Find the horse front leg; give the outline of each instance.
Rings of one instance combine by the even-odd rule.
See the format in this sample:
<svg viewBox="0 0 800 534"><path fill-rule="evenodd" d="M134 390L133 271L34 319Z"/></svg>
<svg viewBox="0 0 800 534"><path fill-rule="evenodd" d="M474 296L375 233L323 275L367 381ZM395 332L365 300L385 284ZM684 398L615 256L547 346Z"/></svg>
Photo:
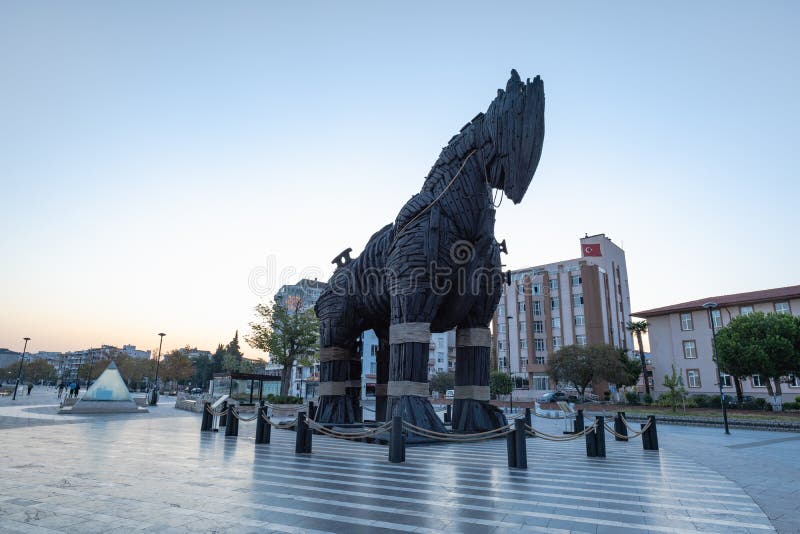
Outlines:
<svg viewBox="0 0 800 534"><path fill-rule="evenodd" d="M489 377L490 373L490 354L491 336L488 326L459 326L456 332L456 361L452 427L454 431L467 433L482 432L501 427L508 423L502 411L489 403L490 397Z"/></svg>

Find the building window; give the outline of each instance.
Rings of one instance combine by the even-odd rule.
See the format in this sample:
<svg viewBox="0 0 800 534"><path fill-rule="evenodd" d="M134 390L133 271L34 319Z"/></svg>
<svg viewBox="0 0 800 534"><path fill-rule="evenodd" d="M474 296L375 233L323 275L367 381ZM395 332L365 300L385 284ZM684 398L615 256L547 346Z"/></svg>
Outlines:
<svg viewBox="0 0 800 534"><path fill-rule="evenodd" d="M535 350L538 352L544 352L545 350L545 340L543 339L535 339Z"/></svg>
<svg viewBox="0 0 800 534"><path fill-rule="evenodd" d="M375 357L377 355L378 345L371 345L370 348L370 352L371 356Z"/></svg>
<svg viewBox="0 0 800 534"><path fill-rule="evenodd" d="M753 313L753 307L751 306L741 306L740 309L740 315L745 316L750 314Z"/></svg>
<svg viewBox="0 0 800 534"><path fill-rule="evenodd" d="M582 294L576 294L572 296L572 301L573 307L578 307L583 306L584 302Z"/></svg>
<svg viewBox="0 0 800 534"><path fill-rule="evenodd" d="M557 297L553 297L550 299L551 309L554 310L559 309L560 305L559 298Z"/></svg>
<svg viewBox="0 0 800 534"><path fill-rule="evenodd" d="M503 350L503 341L498 341L498 350Z"/></svg>
<svg viewBox="0 0 800 534"><path fill-rule="evenodd" d="M691 313L683 313L680 315L681 325L681 331L689 331L693 330L693 321Z"/></svg>
<svg viewBox="0 0 800 534"><path fill-rule="evenodd" d="M586 341L586 336L584 335L576 335L576 344L580 346L585 346L587 342Z"/></svg>
<svg viewBox="0 0 800 534"><path fill-rule="evenodd" d="M582 281L582 280L581 276L571 276L571 284L573 287L577 287L581 285Z"/></svg>
<svg viewBox="0 0 800 534"><path fill-rule="evenodd" d="M756 374L751 377L752 385L754 387L765 387L762 376L760 374Z"/></svg>
<svg viewBox="0 0 800 534"><path fill-rule="evenodd" d="M532 289L532 293L533 295L537 295L541 294L541 284L539 283L535 283L537 284L532 284L531 289Z"/></svg>
<svg viewBox="0 0 800 534"><path fill-rule="evenodd" d="M522 284L520 284L516 287L518 287L518 293L520 294L524 294L524 285Z"/></svg>
<svg viewBox="0 0 800 534"><path fill-rule="evenodd" d="M537 316L542 314L541 307L541 301L536 300L538 301L533 301L533 315Z"/></svg>
<svg viewBox="0 0 800 534"><path fill-rule="evenodd" d="M777 313L790 314L790 307L788 302L777 302L779 303L775 303L775 312Z"/></svg>
<svg viewBox="0 0 800 534"><path fill-rule="evenodd" d="M557 290L558 288L558 280L557 278L553 278L549 280L549 288L552 290Z"/></svg>
<svg viewBox="0 0 800 534"><path fill-rule="evenodd" d="M535 390L549 390L549 377L546 375L534 375L533 380L533 385Z"/></svg>
<svg viewBox="0 0 800 534"><path fill-rule="evenodd" d="M693 388L700 388L701 386L700 376L699 369L689 369L685 372L687 372L687 379L688 387Z"/></svg>
<svg viewBox="0 0 800 534"><path fill-rule="evenodd" d="M526 321L520 321L519 324L519 331L521 335L525 335L526 333Z"/></svg>
<svg viewBox="0 0 800 534"><path fill-rule="evenodd" d="M534 321L534 333L542 333L544 332L543 321Z"/></svg>
<svg viewBox="0 0 800 534"><path fill-rule="evenodd" d="M506 331L506 325L505 323L501 323L498 325L498 329L499 333L505 333Z"/></svg>
<svg viewBox="0 0 800 534"><path fill-rule="evenodd" d="M552 343L553 349L557 350L560 349L561 345L561 337L559 336L553 336L552 341Z"/></svg>
<svg viewBox="0 0 800 534"><path fill-rule="evenodd" d="M696 342L693 340L689 340L687 341L683 341L683 348L684 358L689 359L695 359L699 356L697 356Z"/></svg>
<svg viewBox="0 0 800 534"><path fill-rule="evenodd" d="M722 383L723 387L729 387L727 388L733 387L733 381L732 376L726 373L721 373L721 375Z"/></svg>
<svg viewBox="0 0 800 534"><path fill-rule="evenodd" d="M535 360L537 365L544 365L545 363L545 357L543 356L536 356Z"/></svg>
<svg viewBox="0 0 800 534"><path fill-rule="evenodd" d="M500 357L498 360L499 366L502 370L502 368L506 368L506 361L505 357Z"/></svg>
<svg viewBox="0 0 800 534"><path fill-rule="evenodd" d="M561 328L561 321L560 317L554 317L552 318L551 319L551 327L554 328Z"/></svg>
<svg viewBox="0 0 800 534"><path fill-rule="evenodd" d="M721 328L722 326L721 310L717 309L713 309L711 313L713 325L714 328L717 329Z"/></svg>
<svg viewBox="0 0 800 534"><path fill-rule="evenodd" d="M521 369L526 369L528 364L528 359L526 358L521 358L520 362L521 364Z"/></svg>
<svg viewBox="0 0 800 534"><path fill-rule="evenodd" d="M370 374L376 374L376 362L370 362Z"/></svg>
<svg viewBox="0 0 800 534"><path fill-rule="evenodd" d="M584 315L576 315L574 321L575 319L575 326L584 326L585 324Z"/></svg>
<svg viewBox="0 0 800 534"><path fill-rule="evenodd" d="M527 341L524 339L520 339L519 342L519 346L520 350L527 350Z"/></svg>
<svg viewBox="0 0 800 534"><path fill-rule="evenodd" d="M519 302L519 311L520 313L524 313L525 311L525 302L523 301L524 302Z"/></svg>

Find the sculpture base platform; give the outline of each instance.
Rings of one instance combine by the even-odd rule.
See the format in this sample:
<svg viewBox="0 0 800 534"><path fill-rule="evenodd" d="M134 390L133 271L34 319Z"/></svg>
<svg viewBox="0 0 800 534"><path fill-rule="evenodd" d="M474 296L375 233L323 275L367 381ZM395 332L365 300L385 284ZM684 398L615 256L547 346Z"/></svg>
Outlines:
<svg viewBox="0 0 800 534"><path fill-rule="evenodd" d="M133 401L106 401L84 400L80 400L72 406L60 408L58 414L102 414L125 413L150 413L147 408L140 407Z"/></svg>

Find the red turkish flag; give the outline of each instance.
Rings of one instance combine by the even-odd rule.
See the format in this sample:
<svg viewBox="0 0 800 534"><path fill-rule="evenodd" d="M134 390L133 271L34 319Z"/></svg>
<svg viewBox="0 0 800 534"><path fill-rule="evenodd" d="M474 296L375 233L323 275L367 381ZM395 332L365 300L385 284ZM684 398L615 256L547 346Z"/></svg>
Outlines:
<svg viewBox="0 0 800 534"><path fill-rule="evenodd" d="M582 254L584 257L591 256L599 257L602 256L600 244L586 243L582 245Z"/></svg>

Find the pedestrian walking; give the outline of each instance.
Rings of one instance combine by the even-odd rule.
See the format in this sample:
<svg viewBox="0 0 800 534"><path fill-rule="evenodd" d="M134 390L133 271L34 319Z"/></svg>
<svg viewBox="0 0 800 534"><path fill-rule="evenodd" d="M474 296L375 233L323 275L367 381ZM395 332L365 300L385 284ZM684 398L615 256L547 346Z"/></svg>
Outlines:
<svg viewBox="0 0 800 534"><path fill-rule="evenodd" d="M69 386L69 397L74 397L75 395L75 390L76 386L75 382L71 382Z"/></svg>
<svg viewBox="0 0 800 534"><path fill-rule="evenodd" d="M63 393L65 388L65 385L62 381L58 386L58 398L60 399Z"/></svg>
<svg viewBox="0 0 800 534"><path fill-rule="evenodd" d="M78 397L80 389L80 383L78 383L76 384L75 397Z"/></svg>
<svg viewBox="0 0 800 534"><path fill-rule="evenodd" d="M27 386L27 395L29 396L33 388L33 384L31 383L30 382Z"/></svg>

